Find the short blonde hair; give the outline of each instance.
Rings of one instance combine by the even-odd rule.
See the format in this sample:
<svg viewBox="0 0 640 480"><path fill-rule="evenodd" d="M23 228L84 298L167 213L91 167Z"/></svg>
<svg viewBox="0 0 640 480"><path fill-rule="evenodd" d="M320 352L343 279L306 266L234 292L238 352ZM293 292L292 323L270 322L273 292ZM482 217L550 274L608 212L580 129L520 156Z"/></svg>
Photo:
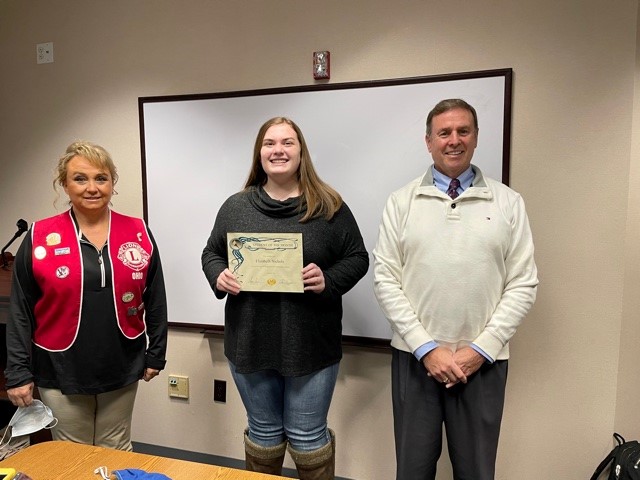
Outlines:
<svg viewBox="0 0 640 480"><path fill-rule="evenodd" d="M59 196L58 186L66 187L67 170L68 164L74 157L78 156L82 157L95 167L109 171L112 181L112 185L116 184L118 180L118 176L117 169L109 153L102 147L96 144L84 141L78 141L69 145L66 150L64 155L59 158L55 173L55 177L53 181L54 190Z"/></svg>
<svg viewBox="0 0 640 480"><path fill-rule="evenodd" d="M109 153L101 146L87 142L80 141L75 142L68 146L64 155L59 159L56 170L56 177L54 180L54 189L58 185L65 187L66 182L67 170L67 166L70 160L76 156L84 157L92 165L98 168L109 170L114 186L117 182L118 178L117 169Z"/></svg>

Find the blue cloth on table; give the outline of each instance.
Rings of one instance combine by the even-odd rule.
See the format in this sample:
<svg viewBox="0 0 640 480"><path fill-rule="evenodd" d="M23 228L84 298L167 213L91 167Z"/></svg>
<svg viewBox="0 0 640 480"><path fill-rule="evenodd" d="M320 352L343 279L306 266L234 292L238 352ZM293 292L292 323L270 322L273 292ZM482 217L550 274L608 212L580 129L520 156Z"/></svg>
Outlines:
<svg viewBox="0 0 640 480"><path fill-rule="evenodd" d="M139 469L127 469L123 470L116 470L111 473L115 474L118 480L171 480L170 477L160 473L149 473Z"/></svg>

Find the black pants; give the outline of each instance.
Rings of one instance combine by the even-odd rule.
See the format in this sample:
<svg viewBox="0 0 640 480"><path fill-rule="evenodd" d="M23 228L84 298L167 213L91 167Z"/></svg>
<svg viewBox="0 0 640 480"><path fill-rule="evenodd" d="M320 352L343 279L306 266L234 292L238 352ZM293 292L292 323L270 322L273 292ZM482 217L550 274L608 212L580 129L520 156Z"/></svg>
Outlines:
<svg viewBox="0 0 640 480"><path fill-rule="evenodd" d="M486 363L469 379L467 384L458 384L448 389L441 383L428 376L425 368L412 354L394 348L392 358L392 392L397 468L397 480L435 480L436 465L442 449L442 427L445 426L449 453L453 469L454 480L494 480L495 464L501 420L503 411L508 364L507 360L497 361L492 364Z"/></svg>

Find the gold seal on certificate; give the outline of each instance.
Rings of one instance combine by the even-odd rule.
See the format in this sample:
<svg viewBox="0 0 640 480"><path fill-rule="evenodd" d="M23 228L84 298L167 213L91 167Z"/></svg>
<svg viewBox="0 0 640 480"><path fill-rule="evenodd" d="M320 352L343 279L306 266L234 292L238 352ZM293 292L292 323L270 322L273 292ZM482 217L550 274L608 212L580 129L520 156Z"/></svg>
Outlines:
<svg viewBox="0 0 640 480"><path fill-rule="evenodd" d="M276 292L303 292L302 270L303 266L302 233L227 233L229 268L241 285L243 291Z"/></svg>

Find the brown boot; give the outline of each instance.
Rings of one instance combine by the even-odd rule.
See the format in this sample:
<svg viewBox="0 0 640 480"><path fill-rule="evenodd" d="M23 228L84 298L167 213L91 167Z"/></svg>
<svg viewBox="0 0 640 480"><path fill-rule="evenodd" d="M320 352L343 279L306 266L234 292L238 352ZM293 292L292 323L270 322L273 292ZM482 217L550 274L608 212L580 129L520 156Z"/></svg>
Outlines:
<svg viewBox="0 0 640 480"><path fill-rule="evenodd" d="M250 471L270 474L275 475L281 475L283 463L285 455L287 443L286 441L276 446L270 447L263 447L258 445L250 440L246 430L244 437L245 451L245 458L246 470Z"/></svg>
<svg viewBox="0 0 640 480"><path fill-rule="evenodd" d="M288 449L290 454L296 465L300 480L334 480L335 476L335 435L333 431L329 429L331 440L328 444L314 451L299 451L295 450L289 445Z"/></svg>

